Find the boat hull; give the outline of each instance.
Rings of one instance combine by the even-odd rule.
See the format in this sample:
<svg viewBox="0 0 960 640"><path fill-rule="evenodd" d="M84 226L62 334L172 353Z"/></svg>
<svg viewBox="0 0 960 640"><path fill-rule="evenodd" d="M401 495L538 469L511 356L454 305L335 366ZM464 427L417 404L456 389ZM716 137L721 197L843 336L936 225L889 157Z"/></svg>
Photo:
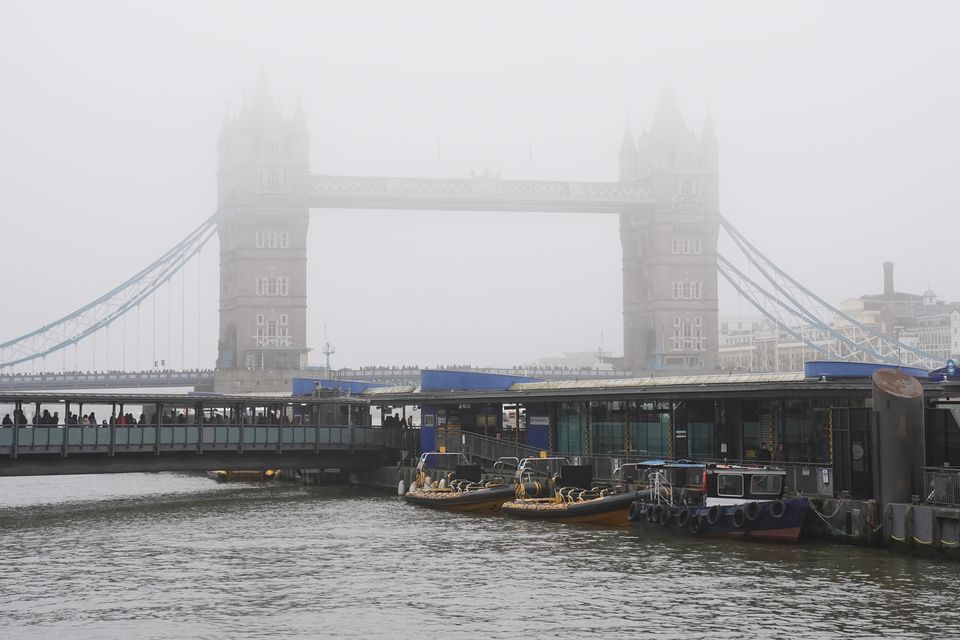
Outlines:
<svg viewBox="0 0 960 640"><path fill-rule="evenodd" d="M406 502L419 506L450 511L493 514L498 513L504 503L513 499L515 494L513 484L462 492L427 490L412 491L405 494L404 498Z"/></svg>
<svg viewBox="0 0 960 640"><path fill-rule="evenodd" d="M501 513L512 517L570 523L602 525L607 526L628 526L632 524L627 517L630 506L636 499L636 493L627 493L577 502L559 502L535 500L516 500L502 505Z"/></svg>
<svg viewBox="0 0 960 640"><path fill-rule="evenodd" d="M783 508L782 515L776 516L774 502L758 502L755 517L751 519L747 516L748 510L746 505L731 505L712 507L674 507L664 516L665 506L659 506L648 503L637 503L634 522L639 528L650 531L660 531L672 534L681 532L701 536L784 543L797 543L802 532L810 504L806 498L795 498L781 501ZM717 510L711 514L711 509ZM687 513L683 515L684 508Z"/></svg>

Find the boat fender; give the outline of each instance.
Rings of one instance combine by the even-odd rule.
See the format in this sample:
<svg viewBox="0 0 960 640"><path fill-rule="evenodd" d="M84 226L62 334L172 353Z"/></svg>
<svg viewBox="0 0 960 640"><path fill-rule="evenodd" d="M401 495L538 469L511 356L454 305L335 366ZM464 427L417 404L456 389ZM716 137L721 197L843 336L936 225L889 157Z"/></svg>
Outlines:
<svg viewBox="0 0 960 640"><path fill-rule="evenodd" d="M683 508L678 512L677 519L677 523L680 528L686 528L689 523L690 519L690 512L688 508Z"/></svg>
<svg viewBox="0 0 960 640"><path fill-rule="evenodd" d="M691 533L696 534L700 533L702 529L702 523L704 516L701 514L695 514L690 518L689 527Z"/></svg>
<svg viewBox="0 0 960 640"><path fill-rule="evenodd" d="M428 487L432 486L432 480L431 476L427 475L424 478L423 485L424 487Z"/></svg>
<svg viewBox="0 0 960 640"><path fill-rule="evenodd" d="M786 503L782 500L778 499L773 501L770 505L769 509L770 515L774 518L782 518L786 511Z"/></svg>
<svg viewBox="0 0 960 640"><path fill-rule="evenodd" d="M446 489L447 487L447 481L445 478L441 478L438 484L438 488L441 489Z"/></svg>
<svg viewBox="0 0 960 640"><path fill-rule="evenodd" d="M706 520L708 524L712 525L716 524L719 519L720 515L720 507L717 505L712 505L708 510L706 514Z"/></svg>
<svg viewBox="0 0 960 640"><path fill-rule="evenodd" d="M402 478L399 482L398 487L398 496L403 496L405 493L405 484Z"/></svg>
<svg viewBox="0 0 960 640"><path fill-rule="evenodd" d="M737 507L733 513L732 517L734 526L737 528L743 528L746 518L744 509L741 507Z"/></svg>
<svg viewBox="0 0 960 640"><path fill-rule="evenodd" d="M419 489L417 482L414 480L411 484L409 490L410 493L415 492Z"/></svg>
<svg viewBox="0 0 960 640"><path fill-rule="evenodd" d="M633 501L630 505L628 509L628 520L632 522L639 520L643 506L637 501Z"/></svg>
<svg viewBox="0 0 960 640"><path fill-rule="evenodd" d="M756 501L746 504L745 513L746 519L751 522L756 520L759 517L761 509L759 502Z"/></svg>
<svg viewBox="0 0 960 640"><path fill-rule="evenodd" d="M659 524L665 527L669 524L672 514L670 507L661 507L661 509L658 518Z"/></svg>

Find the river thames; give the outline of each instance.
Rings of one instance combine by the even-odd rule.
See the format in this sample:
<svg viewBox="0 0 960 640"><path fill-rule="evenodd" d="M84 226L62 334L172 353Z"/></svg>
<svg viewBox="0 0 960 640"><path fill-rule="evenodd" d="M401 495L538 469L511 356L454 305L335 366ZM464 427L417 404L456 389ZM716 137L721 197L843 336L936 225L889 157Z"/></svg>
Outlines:
<svg viewBox="0 0 960 640"><path fill-rule="evenodd" d="M960 564L895 556L883 551L817 543L785 547L642 535L638 532L435 512L408 506L395 496L358 489L271 485L217 484L201 476L182 474L130 474L0 479L0 637L7 638L486 638L611 637L704 638L960 638L960 613L956 605Z"/></svg>

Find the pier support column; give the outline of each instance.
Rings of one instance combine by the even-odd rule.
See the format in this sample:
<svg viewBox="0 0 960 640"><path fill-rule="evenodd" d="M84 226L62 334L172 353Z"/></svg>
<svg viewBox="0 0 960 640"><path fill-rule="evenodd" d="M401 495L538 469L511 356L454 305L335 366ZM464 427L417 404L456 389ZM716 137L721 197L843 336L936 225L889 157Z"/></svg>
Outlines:
<svg viewBox="0 0 960 640"><path fill-rule="evenodd" d="M873 458L874 496L881 510L891 503L909 503L914 495L923 495L924 430L923 387L916 378L895 369L879 369L872 375L873 421Z"/></svg>

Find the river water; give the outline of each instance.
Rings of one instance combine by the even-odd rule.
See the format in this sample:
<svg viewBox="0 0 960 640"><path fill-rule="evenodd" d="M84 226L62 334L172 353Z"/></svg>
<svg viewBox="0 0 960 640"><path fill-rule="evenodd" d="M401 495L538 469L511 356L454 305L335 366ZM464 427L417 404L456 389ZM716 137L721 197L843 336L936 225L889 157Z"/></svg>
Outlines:
<svg viewBox="0 0 960 640"><path fill-rule="evenodd" d="M408 506L395 496L362 490L284 485L217 484L201 476L182 473L0 479L0 637L9 638L421 638L655 637L660 638L960 638L960 564L893 556L884 551L824 544L772 546L642 534L638 532L443 513Z"/></svg>

